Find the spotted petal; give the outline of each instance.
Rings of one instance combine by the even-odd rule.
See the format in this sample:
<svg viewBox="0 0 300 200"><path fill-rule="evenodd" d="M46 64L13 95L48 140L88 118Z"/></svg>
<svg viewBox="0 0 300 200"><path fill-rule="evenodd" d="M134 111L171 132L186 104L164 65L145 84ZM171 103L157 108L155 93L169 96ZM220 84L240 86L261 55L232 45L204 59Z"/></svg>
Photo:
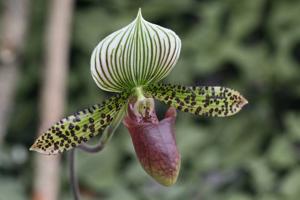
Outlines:
<svg viewBox="0 0 300 200"><path fill-rule="evenodd" d="M137 86L145 85L152 82L154 83L162 79L169 74L176 63L180 53L181 46L181 42L178 36L173 31L151 23L144 20L140 10L135 20L127 26L109 35L100 42L93 51L91 58L91 72L94 80L99 87L104 90L114 92L120 92L130 88Z"/></svg>
<svg viewBox="0 0 300 200"><path fill-rule="evenodd" d="M123 92L123 94L114 96L105 101L101 104L97 104L91 107L78 112L57 122L56 124L47 130L44 134L39 137L31 147L30 150L34 150L40 153L49 154L54 154L63 152L77 146L83 142L87 142L91 137L101 134L106 127L109 129L111 122L114 126L112 127L115 128L115 124L119 124L114 120L119 118L120 112L122 116L124 105L126 105L129 94ZM111 134L104 134L103 137L104 142L108 140ZM103 133L112 133L112 131L107 131ZM116 121L120 121L119 119Z"/></svg>
<svg viewBox="0 0 300 200"><path fill-rule="evenodd" d="M236 91L225 87L215 86L208 86L188 87L177 85L153 84L145 88L145 92L150 96L156 99L176 108L176 109L198 115L209 116L214 116L221 117L230 116L236 113L241 110L244 105L248 103L246 99Z"/></svg>

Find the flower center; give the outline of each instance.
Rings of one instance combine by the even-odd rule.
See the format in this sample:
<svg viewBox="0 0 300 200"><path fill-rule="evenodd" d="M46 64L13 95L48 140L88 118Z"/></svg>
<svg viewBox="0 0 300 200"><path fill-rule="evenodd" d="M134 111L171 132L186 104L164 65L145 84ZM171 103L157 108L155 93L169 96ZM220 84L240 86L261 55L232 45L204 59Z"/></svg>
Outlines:
<svg viewBox="0 0 300 200"><path fill-rule="evenodd" d="M157 117L152 117L155 116L155 109L154 100L153 98L149 98L144 95L143 88L141 87L135 87L133 90L133 96L129 101L129 106L131 106L133 107L133 111L136 118L136 120L141 121L158 122Z"/></svg>

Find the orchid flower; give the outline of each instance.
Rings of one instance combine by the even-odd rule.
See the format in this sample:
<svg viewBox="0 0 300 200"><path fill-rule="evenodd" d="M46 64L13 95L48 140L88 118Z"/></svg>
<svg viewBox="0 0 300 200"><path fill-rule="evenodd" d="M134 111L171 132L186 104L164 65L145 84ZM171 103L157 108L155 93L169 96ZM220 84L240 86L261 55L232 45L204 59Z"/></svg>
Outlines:
<svg viewBox="0 0 300 200"><path fill-rule="evenodd" d="M30 149L45 154L57 154L76 147L81 144L86 142L96 135L101 135L100 139L103 144L107 143L115 130L122 121L129 131L139 161L146 172L162 185L169 186L176 182L180 167L180 154L177 148L175 136L175 129L176 109L181 111L203 116L223 117L230 116L240 111L243 106L249 102L236 91L228 88L217 86L196 86L190 87L159 83L163 79L171 72L179 57L181 48L181 41L177 34L171 30L146 21L139 10L137 16L133 22L103 39L94 49L91 58L91 74L98 87L106 91L118 93L103 102L78 112L59 121L38 138ZM156 115L154 98L170 106L164 117L160 122Z"/></svg>

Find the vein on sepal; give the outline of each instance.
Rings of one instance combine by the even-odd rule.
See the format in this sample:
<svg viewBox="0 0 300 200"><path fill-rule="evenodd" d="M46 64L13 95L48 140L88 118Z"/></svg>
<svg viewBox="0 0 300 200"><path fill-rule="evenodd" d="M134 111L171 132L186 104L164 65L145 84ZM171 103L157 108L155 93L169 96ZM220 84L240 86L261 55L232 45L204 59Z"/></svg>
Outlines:
<svg viewBox="0 0 300 200"><path fill-rule="evenodd" d="M159 81L168 75L175 65L180 54L181 44L180 38L171 30L151 23L143 19L140 10L135 20L127 26L109 35L100 42L95 48L91 57L91 72L94 80L99 87L104 90L114 92L119 92L136 87Z"/></svg>

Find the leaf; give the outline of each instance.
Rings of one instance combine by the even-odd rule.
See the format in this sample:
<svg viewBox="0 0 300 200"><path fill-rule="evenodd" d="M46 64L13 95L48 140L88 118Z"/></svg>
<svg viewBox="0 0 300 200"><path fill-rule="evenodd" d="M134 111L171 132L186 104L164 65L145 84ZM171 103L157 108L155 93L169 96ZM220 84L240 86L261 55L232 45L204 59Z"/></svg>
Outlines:
<svg viewBox="0 0 300 200"><path fill-rule="evenodd" d="M91 70L93 78L99 87L104 90L114 92L120 92L126 89L148 84L151 82L156 82L162 79L168 75L176 63L180 53L181 46L181 42L178 36L173 31L154 24L150 23L143 19L140 10L135 20L127 26L109 35L100 42L95 48L91 57Z"/></svg>
<svg viewBox="0 0 300 200"><path fill-rule="evenodd" d="M297 168L293 169L289 169L291 170L287 172L289 173L282 179L281 184L279 190L282 195L283 198L281 199L299 199L300 193L299 186L300 188L300 171L299 167Z"/></svg>
<svg viewBox="0 0 300 200"><path fill-rule="evenodd" d="M83 142L86 142L92 137L99 134L102 134L102 132L110 123L114 123L116 116L118 116L118 113L123 112L122 107L126 104L129 93L122 93L124 94L119 94L108 99L101 104L97 104L91 107L78 112L61 120L54 125L50 128L42 135L37 139L30 149L30 150L34 150L40 153L49 154L53 154L60 153L64 151L68 150L77 146ZM111 137L105 135L103 140L107 140ZM112 132L111 130L106 132Z"/></svg>
<svg viewBox="0 0 300 200"><path fill-rule="evenodd" d="M188 87L177 85L155 84L150 85L144 88L146 93L156 99L176 108L176 109L198 115L209 116L214 116L221 117L230 116L240 111L242 107L248 103L247 100L236 91L225 87L215 86L206 86Z"/></svg>

